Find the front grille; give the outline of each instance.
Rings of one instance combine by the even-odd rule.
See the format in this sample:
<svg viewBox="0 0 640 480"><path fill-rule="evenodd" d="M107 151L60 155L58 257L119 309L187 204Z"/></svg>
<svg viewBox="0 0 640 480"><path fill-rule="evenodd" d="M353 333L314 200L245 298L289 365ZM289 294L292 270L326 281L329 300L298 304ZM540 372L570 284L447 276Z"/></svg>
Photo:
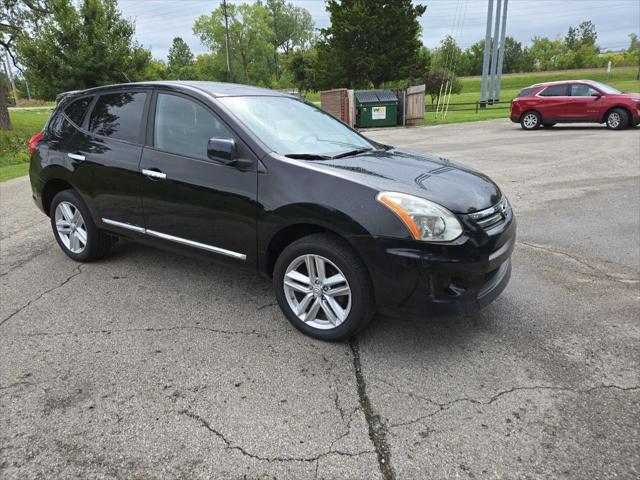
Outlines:
<svg viewBox="0 0 640 480"><path fill-rule="evenodd" d="M486 231L490 230L500 225L505 222L510 214L510 206L505 196L503 196L500 202L493 206L484 210L469 214L469 217L475 221L480 227Z"/></svg>

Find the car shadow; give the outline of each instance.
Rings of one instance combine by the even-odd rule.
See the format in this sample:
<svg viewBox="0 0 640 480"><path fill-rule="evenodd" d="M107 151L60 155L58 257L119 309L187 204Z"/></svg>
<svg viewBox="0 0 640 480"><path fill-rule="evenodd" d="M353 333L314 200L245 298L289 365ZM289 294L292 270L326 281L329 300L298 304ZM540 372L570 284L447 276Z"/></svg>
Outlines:
<svg viewBox="0 0 640 480"><path fill-rule="evenodd" d="M236 313L257 322L261 316L251 316L251 311L262 311L266 308L273 309L274 317L284 332L289 327L292 334L303 335L291 326L279 309L270 280L249 269L240 269L233 265L209 256L204 257L184 255L123 239L117 242L112 254L102 261L114 265L132 263L136 266L151 265L155 272L147 272L154 278L158 273L165 277L179 279L200 278L211 284L230 286L229 296L223 299L199 298L203 284L190 284L188 280L177 281L176 287L183 302L210 303L209 308L220 308L220 301L237 305L242 298L245 310ZM443 347L457 349L473 341L479 335L494 328L499 314L490 307L476 314L443 316L421 316L410 314L403 310L388 308L379 310L369 324L355 338L365 344L381 344L388 341L404 346L399 350L408 354L431 351ZM249 327L257 329L263 326L257 323Z"/></svg>

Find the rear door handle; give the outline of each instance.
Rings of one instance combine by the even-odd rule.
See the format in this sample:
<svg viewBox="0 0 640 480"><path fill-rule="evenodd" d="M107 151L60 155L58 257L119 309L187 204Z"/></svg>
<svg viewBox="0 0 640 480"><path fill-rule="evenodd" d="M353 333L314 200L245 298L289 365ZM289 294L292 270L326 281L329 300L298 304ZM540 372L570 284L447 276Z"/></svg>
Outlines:
<svg viewBox="0 0 640 480"><path fill-rule="evenodd" d="M143 169L142 172L145 176L152 178L159 179L166 179L166 174L157 170Z"/></svg>
<svg viewBox="0 0 640 480"><path fill-rule="evenodd" d="M71 153L69 153L66 155L70 158L74 160L83 161L85 160L85 156L83 155Z"/></svg>

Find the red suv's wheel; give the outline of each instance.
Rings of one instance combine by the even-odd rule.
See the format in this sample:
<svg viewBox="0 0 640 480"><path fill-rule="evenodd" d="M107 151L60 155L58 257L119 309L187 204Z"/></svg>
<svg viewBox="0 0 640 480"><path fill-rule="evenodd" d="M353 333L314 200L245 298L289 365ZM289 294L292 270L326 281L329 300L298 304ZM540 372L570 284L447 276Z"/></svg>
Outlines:
<svg viewBox="0 0 640 480"><path fill-rule="evenodd" d="M523 114L520 122L523 129L527 130L531 130L539 128L541 124L541 117L537 112L533 111L528 111Z"/></svg>
<svg viewBox="0 0 640 480"><path fill-rule="evenodd" d="M605 120L606 126L610 129L618 130L626 128L628 124L629 120L627 112L622 109L618 108L614 109L607 113Z"/></svg>

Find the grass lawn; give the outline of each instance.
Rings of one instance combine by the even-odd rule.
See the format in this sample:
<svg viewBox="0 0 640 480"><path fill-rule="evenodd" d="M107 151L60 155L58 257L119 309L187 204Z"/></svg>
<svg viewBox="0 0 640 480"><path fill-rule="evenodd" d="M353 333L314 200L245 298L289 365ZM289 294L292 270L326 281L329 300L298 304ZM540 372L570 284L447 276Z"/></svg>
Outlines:
<svg viewBox="0 0 640 480"><path fill-rule="evenodd" d="M509 118L509 103L519 92L523 88L536 83L561 80L587 79L606 83L624 92L640 92L640 81L636 80L637 67L622 67L614 69L608 76L605 68L595 69L565 70L561 71L508 74L502 76L500 100L508 103L489 107L476 113L474 105L470 105L455 107L454 103L474 103L480 100L481 76L459 78L463 86L461 94L451 95L450 102L450 107L446 117L436 119L434 112L426 112L425 124L438 124L464 122L500 118ZM320 102L320 92L309 92L306 96L307 100L314 102ZM457 108L473 109L470 111L452 111ZM425 100L429 108L431 100L428 95Z"/></svg>
<svg viewBox="0 0 640 480"><path fill-rule="evenodd" d="M13 126L13 130L9 131L0 131L0 181L6 180L27 174L29 165L28 142L33 135L42 129L49 115L49 109L25 110L16 110L10 109L10 115Z"/></svg>
<svg viewBox="0 0 640 480"><path fill-rule="evenodd" d="M607 79L606 69L596 69L574 70L503 75L501 85L500 100L508 102L516 96L522 88L537 83L562 80L585 79L606 83L624 92L640 92L640 81L636 80L637 67L614 68ZM434 112L427 112L424 124L436 124L451 123L509 117L510 109L509 103L481 110L477 113L473 111L452 111L457 108L476 108L472 105L456 107L454 103L474 103L480 100L481 77L467 77L460 79L463 87L462 92L456 95L451 95L450 108L445 118L435 118ZM430 96L425 101L430 105Z"/></svg>

